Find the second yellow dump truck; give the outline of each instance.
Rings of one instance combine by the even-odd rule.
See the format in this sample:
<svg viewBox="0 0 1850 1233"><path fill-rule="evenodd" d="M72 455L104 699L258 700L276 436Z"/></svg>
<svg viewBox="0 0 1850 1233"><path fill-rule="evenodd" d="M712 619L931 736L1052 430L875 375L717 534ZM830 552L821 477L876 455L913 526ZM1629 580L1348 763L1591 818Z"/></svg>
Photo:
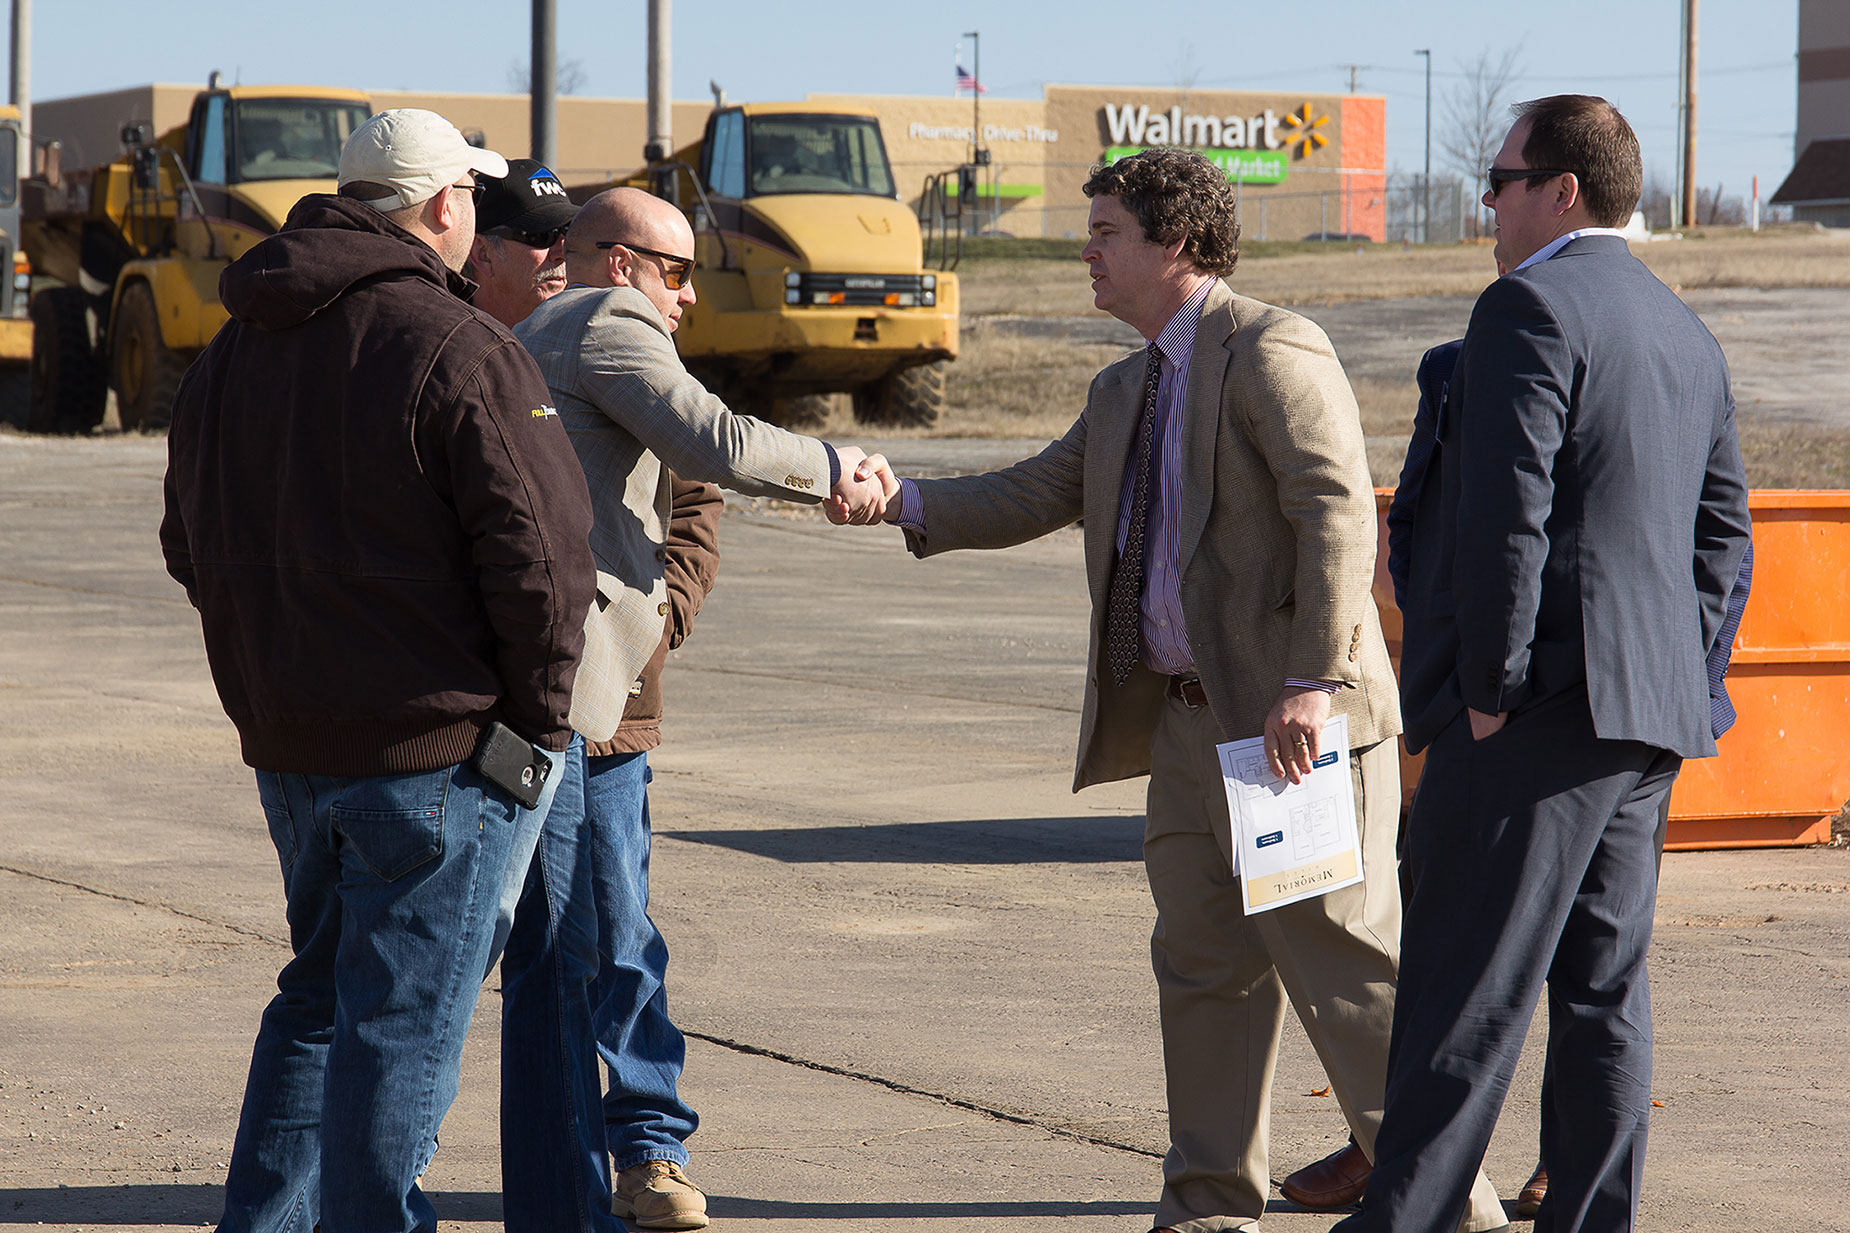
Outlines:
<svg viewBox="0 0 1850 1233"><path fill-rule="evenodd" d="M675 342L689 368L735 409L792 424L814 419L815 396L847 393L862 423L927 426L937 420L943 400L945 367L958 350L958 286L954 275L924 268L918 216L901 200L876 117L866 110L805 103L722 105L711 114L700 141L674 152L676 199L690 213L696 237L698 301L682 320Z"/></svg>
<svg viewBox="0 0 1850 1233"><path fill-rule="evenodd" d="M140 125L127 125L122 135L127 154L113 163L28 184L23 237L33 272L64 284L39 290L31 299L33 386L27 424L41 430L85 431L102 420L106 389L114 389L122 428L163 426L184 368L228 318L218 299L218 277L225 265L277 229L303 194L334 191L341 146L372 111L366 96L352 91L302 86L218 86L215 80L195 98L187 124L153 138Z"/></svg>

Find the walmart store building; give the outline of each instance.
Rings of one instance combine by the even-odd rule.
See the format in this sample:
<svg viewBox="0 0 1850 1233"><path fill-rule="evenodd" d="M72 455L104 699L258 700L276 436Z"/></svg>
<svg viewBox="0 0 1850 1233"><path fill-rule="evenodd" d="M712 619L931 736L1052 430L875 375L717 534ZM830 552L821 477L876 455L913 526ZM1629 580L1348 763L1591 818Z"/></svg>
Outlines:
<svg viewBox="0 0 1850 1233"><path fill-rule="evenodd" d="M927 178L971 159L975 134L991 156L977 191L976 228L1021 236L1074 237L1084 235L1087 204L1080 190L1095 162L1150 146L1178 145L1199 150L1223 169L1240 191L1243 233L1249 239L1298 239L1317 234L1386 238L1384 98L1367 95L1048 85L1039 100L983 98L978 119L968 98L811 94L818 105L862 107L878 116L901 197L917 205ZM35 132L64 142L67 168L113 159L123 123L145 120L157 133L185 123L197 85L160 84L39 103L34 111ZM557 171L568 185L596 184L629 174L639 167L647 130L644 101L563 97L558 100ZM488 146L514 156L529 149L527 96L372 90L368 94L375 109L415 106L436 110L465 130L479 130ZM680 102L671 110L677 146L699 139L712 104Z"/></svg>

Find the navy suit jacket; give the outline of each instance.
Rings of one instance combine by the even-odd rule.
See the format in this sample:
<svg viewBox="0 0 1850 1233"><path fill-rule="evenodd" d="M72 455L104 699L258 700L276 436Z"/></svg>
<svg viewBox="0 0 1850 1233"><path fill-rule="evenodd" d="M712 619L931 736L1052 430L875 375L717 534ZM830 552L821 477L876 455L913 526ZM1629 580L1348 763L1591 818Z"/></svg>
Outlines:
<svg viewBox="0 0 1850 1233"><path fill-rule="evenodd" d="M1583 686L1598 736L1641 741L1689 757L1714 754L1706 657L1718 638L1751 532L1726 361L1706 327L1613 236L1576 239L1549 260L1498 279L1478 299L1447 395L1433 408L1433 447L1412 500L1403 612L1402 688L1409 748L1420 750L1467 706L1486 713L1509 712L1514 726L1529 708Z"/></svg>
<svg viewBox="0 0 1850 1233"><path fill-rule="evenodd" d="M1419 398L1406 458L1386 515L1388 538L1388 569L1397 607L1407 609L1407 588L1415 511L1432 461L1438 413L1448 394L1462 339L1436 345L1422 356L1416 376ZM1723 623L1705 658L1710 698L1711 731L1718 740L1738 719L1725 683L1734 641L1751 590L1753 551L1750 539L1731 590Z"/></svg>

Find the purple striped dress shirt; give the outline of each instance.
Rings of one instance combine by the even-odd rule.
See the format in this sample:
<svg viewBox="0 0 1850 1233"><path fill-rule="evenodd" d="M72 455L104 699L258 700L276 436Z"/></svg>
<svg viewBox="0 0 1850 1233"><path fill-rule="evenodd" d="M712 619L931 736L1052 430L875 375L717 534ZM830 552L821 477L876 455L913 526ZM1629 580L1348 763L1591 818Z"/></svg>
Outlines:
<svg viewBox="0 0 1850 1233"><path fill-rule="evenodd" d="M1144 583L1141 602L1141 628L1144 664L1162 676L1193 676L1196 668L1186 629L1180 594L1179 519L1182 506L1182 445L1189 364L1204 305L1215 280L1205 275L1153 344L1162 356L1155 410L1157 467L1147 517ZM901 480L899 524L923 532L926 519L921 495L912 480ZM1127 540L1135 478L1133 454L1122 481L1115 544L1121 557ZM1323 681L1289 679L1283 684L1334 692L1339 686Z"/></svg>

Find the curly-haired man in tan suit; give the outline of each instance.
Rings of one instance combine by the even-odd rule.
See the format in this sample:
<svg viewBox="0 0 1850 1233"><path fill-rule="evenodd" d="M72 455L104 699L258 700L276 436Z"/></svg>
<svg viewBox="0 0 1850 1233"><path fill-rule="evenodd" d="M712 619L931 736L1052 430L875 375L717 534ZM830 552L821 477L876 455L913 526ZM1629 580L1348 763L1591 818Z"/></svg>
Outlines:
<svg viewBox="0 0 1850 1233"><path fill-rule="evenodd" d="M1232 185L1200 155L1163 148L1096 169L1084 191L1092 200L1085 252L1098 306L1137 329L1151 344L1095 377L1080 419L1038 455L990 475L899 482L885 519L901 523L915 555L1017 544L1082 519L1094 621L1074 787L1149 774L1144 860L1158 915L1152 942L1164 1046L1171 1138L1155 1225L1185 1233L1247 1228L1261 1219L1269 1192L1267 1132L1270 1086L1288 996L1310 1035L1360 1145L1370 1151L1379 1124L1397 968L1400 915L1394 849L1400 794L1395 741L1400 725L1396 688L1370 594L1377 530L1362 429L1351 389L1325 334L1303 317L1233 294L1221 279L1235 267L1238 231ZM1246 916L1215 744L1264 734L1276 770L1296 780L1318 754L1322 725L1334 713L1347 716L1364 853L1363 883L1259 915ZM1466 1229L1493 1229L1505 1223L1494 1192L1481 1176Z"/></svg>

